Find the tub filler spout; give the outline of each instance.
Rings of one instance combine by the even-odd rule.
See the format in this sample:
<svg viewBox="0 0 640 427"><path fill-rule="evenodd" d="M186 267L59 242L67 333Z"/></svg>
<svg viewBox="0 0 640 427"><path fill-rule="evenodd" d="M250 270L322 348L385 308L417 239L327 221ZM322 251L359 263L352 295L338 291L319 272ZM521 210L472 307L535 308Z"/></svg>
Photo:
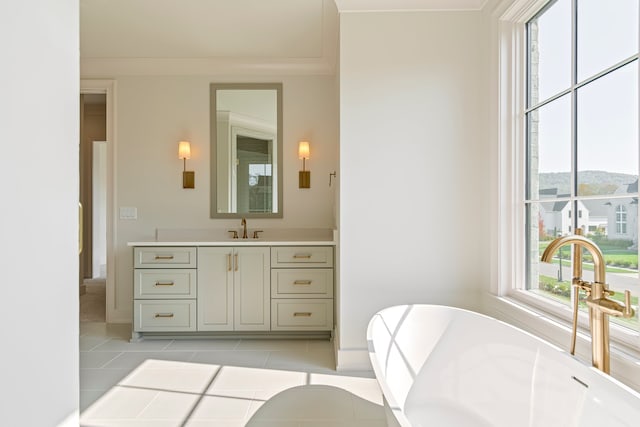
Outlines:
<svg viewBox="0 0 640 427"><path fill-rule="evenodd" d="M594 367L608 374L610 373L609 316L624 317L631 317L635 314L631 306L630 292L625 289L625 305L607 298L615 293L609 290L605 280L605 271L606 265L602 251L595 243L581 235L582 230L576 229L577 234L557 238L550 243L542 254L541 261L546 262L551 262L554 254L560 247L567 245L573 245L573 276L572 280L573 296L573 311L572 332L570 353L575 354L575 348L577 329L578 307L578 297L580 291L584 291L587 296L586 302L589 309L589 318L592 346L592 363ZM588 250L593 257L594 282L587 282L582 279L582 248Z"/></svg>

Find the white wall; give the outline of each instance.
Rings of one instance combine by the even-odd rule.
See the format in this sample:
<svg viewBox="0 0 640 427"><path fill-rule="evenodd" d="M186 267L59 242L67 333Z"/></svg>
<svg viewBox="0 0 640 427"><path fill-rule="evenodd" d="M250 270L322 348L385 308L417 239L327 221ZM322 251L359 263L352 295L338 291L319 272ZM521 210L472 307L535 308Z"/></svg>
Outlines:
<svg viewBox="0 0 640 427"><path fill-rule="evenodd" d="M486 116L483 103L486 92L486 62L483 57L485 46L481 12L383 12L379 13L345 13L340 15L340 230L339 317L339 369L366 367L366 327L373 314L383 307L404 303L441 303L479 308L479 295L487 290L489 277L487 244L490 238L487 228L489 217L489 181Z"/></svg>
<svg viewBox="0 0 640 427"><path fill-rule="evenodd" d="M0 192L2 199L0 218L0 238L3 244L2 281L3 308L0 312L0 334L3 350L0 374L3 389L0 404L1 424L9 426L78 426L79 353L78 342L78 172L79 86L78 22L79 8L77 0L8 0L0 3L0 50L3 64L0 82L0 140L4 153L0 170Z"/></svg>
<svg viewBox="0 0 640 427"><path fill-rule="evenodd" d="M130 322L132 306L132 248L126 246L127 242L154 239L157 228L216 229L240 228L240 220L210 219L209 85L213 82L283 82L283 109L284 217L280 219L249 219L248 228L333 228L335 224L333 189L328 187L328 173L337 169L338 130L336 111L335 77L319 75L299 76L262 76L239 78L213 76L157 77L117 77L116 132L116 207L137 207L138 220L116 220L115 302L107 311L111 322ZM298 172L303 166L297 156L297 144L302 138L311 142L312 157L307 163L312 179L311 189L298 189ZM177 158L177 142L184 139L192 142L192 158L187 161L187 169L195 171L195 189L182 189L183 162Z"/></svg>

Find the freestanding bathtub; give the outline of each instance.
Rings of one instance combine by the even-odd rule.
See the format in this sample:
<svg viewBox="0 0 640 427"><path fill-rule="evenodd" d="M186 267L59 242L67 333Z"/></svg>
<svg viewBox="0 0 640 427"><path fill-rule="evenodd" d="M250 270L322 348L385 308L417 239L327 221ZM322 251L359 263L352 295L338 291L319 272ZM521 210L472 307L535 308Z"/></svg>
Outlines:
<svg viewBox="0 0 640 427"><path fill-rule="evenodd" d="M367 333L369 352L375 374L383 392L389 426L497 426L512 427L535 426L545 427L592 426L604 427L640 425L640 394L594 368L587 366L564 351L526 332L490 317L457 308L431 305L404 305L383 309L371 319Z"/></svg>

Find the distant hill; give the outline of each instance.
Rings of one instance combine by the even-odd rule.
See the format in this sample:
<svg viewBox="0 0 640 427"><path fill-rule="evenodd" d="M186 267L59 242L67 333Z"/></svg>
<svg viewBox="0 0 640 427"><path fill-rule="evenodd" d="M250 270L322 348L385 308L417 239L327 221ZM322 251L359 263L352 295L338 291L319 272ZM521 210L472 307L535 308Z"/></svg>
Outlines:
<svg viewBox="0 0 640 427"><path fill-rule="evenodd" d="M578 173L578 183L583 185L584 191L580 192L585 195L611 194L615 188L635 182L638 178L638 176L628 174L614 173L603 171L583 171ZM558 188L558 194L570 194L570 172L560 172L558 173L543 173L539 174L539 189L549 189Z"/></svg>

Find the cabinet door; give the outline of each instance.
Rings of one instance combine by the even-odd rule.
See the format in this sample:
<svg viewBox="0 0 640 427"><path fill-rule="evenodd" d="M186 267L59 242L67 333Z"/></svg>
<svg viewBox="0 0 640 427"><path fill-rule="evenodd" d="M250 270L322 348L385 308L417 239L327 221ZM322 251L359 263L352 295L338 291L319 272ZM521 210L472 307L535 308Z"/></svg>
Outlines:
<svg viewBox="0 0 640 427"><path fill-rule="evenodd" d="M270 330L270 249L263 247L234 248L234 322L235 330L242 331Z"/></svg>
<svg viewBox="0 0 640 427"><path fill-rule="evenodd" d="M222 331L233 330L233 266L234 256L232 248L218 247L199 247L198 252L198 272L197 323L199 331Z"/></svg>

